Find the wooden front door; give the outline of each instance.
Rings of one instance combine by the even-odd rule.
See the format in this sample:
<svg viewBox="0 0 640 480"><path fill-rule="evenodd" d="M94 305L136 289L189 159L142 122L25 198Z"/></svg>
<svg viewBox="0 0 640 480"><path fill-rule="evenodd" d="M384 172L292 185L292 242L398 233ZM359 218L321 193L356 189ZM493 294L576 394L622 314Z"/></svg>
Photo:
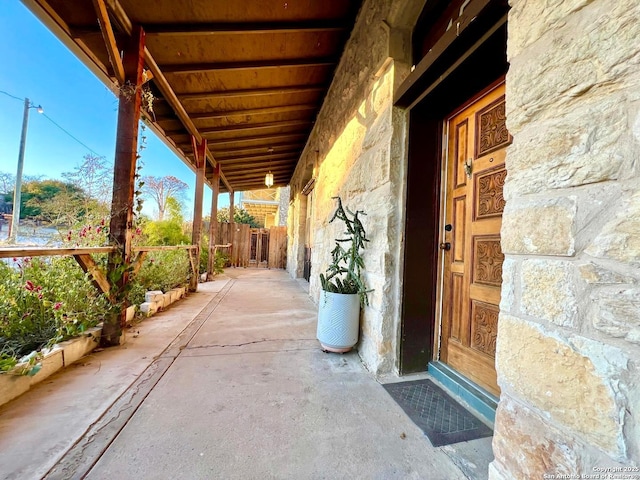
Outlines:
<svg viewBox="0 0 640 480"><path fill-rule="evenodd" d="M502 213L504 208L503 187L506 175L504 162L505 150L511 139L505 124L504 84L500 84L446 120L446 173L443 220L441 233L443 258L442 321L440 360L494 394L499 395L499 389L496 382L495 355L502 274L503 255L500 244L500 232Z"/></svg>

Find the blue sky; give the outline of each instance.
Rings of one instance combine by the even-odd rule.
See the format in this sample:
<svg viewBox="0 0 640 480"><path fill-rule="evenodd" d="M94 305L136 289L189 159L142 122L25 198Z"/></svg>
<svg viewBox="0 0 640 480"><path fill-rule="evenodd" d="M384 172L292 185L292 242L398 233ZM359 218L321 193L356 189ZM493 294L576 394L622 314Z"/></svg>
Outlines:
<svg viewBox="0 0 640 480"><path fill-rule="evenodd" d="M48 178L60 178L62 172L70 171L82 162L83 157L92 151L113 161L117 119L117 100L113 93L99 80L25 7L18 0L2 0L0 15L0 58L4 59L0 73L0 90L21 99L28 98L35 105L42 105L47 116L71 135L67 134L34 109L30 110L24 166L24 175L42 175ZM189 190L184 200L185 214L192 215L195 174L147 128L147 148L142 152L143 168L142 174L158 176L173 175L189 184ZM0 92L0 172L16 173L24 103ZM205 186L204 211L206 216L211 200L211 190ZM219 207L228 206L228 194L219 196ZM146 202L145 213L152 213L151 204Z"/></svg>

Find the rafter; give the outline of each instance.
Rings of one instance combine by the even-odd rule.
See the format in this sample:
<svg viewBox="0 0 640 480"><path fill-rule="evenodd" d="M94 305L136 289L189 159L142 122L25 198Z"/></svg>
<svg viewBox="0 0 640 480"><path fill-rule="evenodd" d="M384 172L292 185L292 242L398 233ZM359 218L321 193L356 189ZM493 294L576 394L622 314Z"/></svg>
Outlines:
<svg viewBox="0 0 640 480"><path fill-rule="evenodd" d="M197 93L179 94L178 97L181 101L198 100L218 100L228 98L265 96L274 95L291 95L299 93L303 93L322 92L327 87L323 85L300 85L296 86L287 86L272 88L260 88L222 91L203 92Z"/></svg>
<svg viewBox="0 0 640 480"><path fill-rule="evenodd" d="M123 85L125 81L125 76L124 67L116 41L114 33L104 0L93 0L94 9L95 9L100 29L108 54L110 62L119 85Z"/></svg>
<svg viewBox="0 0 640 480"><path fill-rule="evenodd" d="M303 126L307 126L313 123L311 120L287 120L285 121L279 121L251 124L241 124L222 127L202 129L199 130L202 135L209 135L208 139L213 135L220 133L231 132L236 132L240 133L244 131L249 131L253 130L258 131L275 128L289 128ZM166 135L174 135L182 133L182 130L165 130Z"/></svg>
<svg viewBox="0 0 640 480"><path fill-rule="evenodd" d="M285 168L290 169L292 165L295 165L295 158L288 158L290 159L285 159L270 161L246 162L235 164L225 164L225 170L228 176L238 171L259 169L269 169L274 170L280 168Z"/></svg>
<svg viewBox="0 0 640 480"><path fill-rule="evenodd" d="M280 32L293 33L318 32L341 32L346 31L348 27L345 22L333 20L308 20L310 21L288 22L254 22L232 23L204 23L191 26L186 30L184 24L145 24L144 27L150 36L181 36L226 34L233 33L243 34L260 33L276 33Z"/></svg>
<svg viewBox="0 0 640 480"><path fill-rule="evenodd" d="M205 113L196 113L190 115L193 120L223 120L231 117L244 116L267 115L307 111L313 111L318 108L318 104L298 104L296 105L291 105L240 110L218 111L213 110ZM167 120L171 119L171 117L158 117L157 121Z"/></svg>
<svg viewBox="0 0 640 480"><path fill-rule="evenodd" d="M168 74L189 74L220 71L224 70L227 71L250 70L252 71L266 69L278 69L288 67L305 68L309 68L333 66L337 63L337 58L330 58L313 59L307 58L283 60L270 60L246 62L224 62L200 64L176 64L163 66L163 71Z"/></svg>
<svg viewBox="0 0 640 480"><path fill-rule="evenodd" d="M263 154L246 155L238 156L231 158L222 158L218 157L218 163L223 166L241 162L258 160L267 159L272 159L277 160L287 158L287 159L294 158L298 158L300 151L294 151L292 152L286 152L275 154L261 153Z"/></svg>
<svg viewBox="0 0 640 480"><path fill-rule="evenodd" d="M294 133L272 135L264 135L251 137L247 137L239 139L218 140L209 142L210 148L220 149L224 146L229 146L233 147L239 144L254 142L258 141L272 143L270 142L275 142L287 140L292 140L293 138L306 137L308 133L304 132Z"/></svg>
<svg viewBox="0 0 640 480"><path fill-rule="evenodd" d="M229 158L235 158L247 155L248 156L266 154L268 154L268 148L262 147L245 147L243 148L235 148L231 150L217 149L212 150L217 159L223 160ZM268 147L274 149L273 154L292 152L300 152L304 146L304 142L284 142L282 143L271 143Z"/></svg>
<svg viewBox="0 0 640 480"><path fill-rule="evenodd" d="M190 118L184 107L158 65L149 51L145 46L144 51L144 57L149 70L153 76L155 85L160 91L165 99L173 109L185 128L198 142L202 142L202 137L193 123ZM133 31L133 24L120 4L117 0L104 0L116 19L121 28L130 36ZM230 192L234 190L227 181L226 177L221 171L220 178L227 187ZM216 163L215 159L207 147L206 154L211 164L215 167Z"/></svg>

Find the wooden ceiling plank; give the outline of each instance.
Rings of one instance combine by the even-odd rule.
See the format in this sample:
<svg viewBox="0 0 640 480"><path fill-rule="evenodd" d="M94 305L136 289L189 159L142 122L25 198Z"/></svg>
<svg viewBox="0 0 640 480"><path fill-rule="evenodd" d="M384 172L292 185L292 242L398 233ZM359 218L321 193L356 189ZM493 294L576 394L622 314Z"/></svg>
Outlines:
<svg viewBox="0 0 640 480"><path fill-rule="evenodd" d="M118 84L122 86L125 82L125 76L124 67L116 41L114 33L104 0L93 0L94 9L95 9L98 21L103 38L109 58L112 67Z"/></svg>
<svg viewBox="0 0 640 480"><path fill-rule="evenodd" d="M241 62L226 62L199 64L185 64L165 65L161 68L165 73L176 74L190 74L219 71L223 70L227 71L232 70L236 71L243 70L256 70L276 68L290 67L309 68L327 66L335 66L338 60L335 58L307 58L278 60L274 59L261 61Z"/></svg>
<svg viewBox="0 0 640 480"><path fill-rule="evenodd" d="M234 158L223 158L217 157L218 164L227 166L236 163L252 162L256 161L267 160L275 160L297 158L301 152L299 150L294 152L289 152L278 154L271 154L249 155L237 156Z"/></svg>
<svg viewBox="0 0 640 480"><path fill-rule="evenodd" d="M233 133L242 135L243 133L252 132L256 132L256 133L267 130L279 128L284 129L300 127L307 127L314 123L310 119L305 121L281 121L258 124L238 125L229 126L221 128L204 129L200 129L201 135L209 135L212 139L218 134L222 134Z"/></svg>
<svg viewBox="0 0 640 480"><path fill-rule="evenodd" d="M226 174L230 174L235 171L247 168L268 168L273 166L273 168L285 166L289 167L298 159L295 157L288 157L288 158L276 160L250 161L245 160L245 161L237 163L225 163L219 165L224 166Z"/></svg>
<svg viewBox="0 0 640 480"><path fill-rule="evenodd" d="M206 92L186 94L178 94L178 98L183 101L188 100L213 100L231 97L248 97L274 95L283 95L299 93L321 92L326 89L326 85L296 85L286 87L246 89L239 90L217 91Z"/></svg>
<svg viewBox="0 0 640 480"><path fill-rule="evenodd" d="M283 143L271 143L267 148L263 147L252 147L236 148L232 150L214 149L212 151L216 157L221 159L228 158L232 158L245 155L264 155L268 154L268 148L272 148L274 149L273 154L276 154L290 152L298 152L305 146L304 142L285 142Z"/></svg>
<svg viewBox="0 0 640 480"><path fill-rule="evenodd" d="M308 126L314 122L311 120L300 120L292 121L277 121L258 124L243 124L227 126L217 128L199 129L201 135L232 132L242 133L244 131L249 131L254 130L258 131L266 129L279 128L287 128L303 126ZM170 135L179 134L184 130L181 129L177 130L165 130L165 134Z"/></svg>
<svg viewBox="0 0 640 480"><path fill-rule="evenodd" d="M220 148L224 145L228 145L232 147L238 144L259 141L269 144L273 142L292 139L294 137L306 137L308 133L305 132L301 133L282 134L274 135L267 135L251 137L246 137L241 139L216 141L208 141L209 147Z"/></svg>
<svg viewBox="0 0 640 480"><path fill-rule="evenodd" d="M207 35L237 33L241 34L264 33L274 33L287 32L291 33L306 32L328 32L332 31L341 32L347 31L349 27L344 21L336 20L308 20L310 21L286 22L253 22L231 23L209 23L191 24L187 25L183 24L145 24L144 27L147 31L147 35L159 37L182 35L180 36Z"/></svg>
<svg viewBox="0 0 640 480"><path fill-rule="evenodd" d="M190 114L191 118L194 120L219 120L226 119L230 117L252 115L259 115L276 114L311 110L315 110L320 106L316 104L299 104L297 105L286 105L274 107L269 107L249 109L230 111L213 111L206 113Z"/></svg>

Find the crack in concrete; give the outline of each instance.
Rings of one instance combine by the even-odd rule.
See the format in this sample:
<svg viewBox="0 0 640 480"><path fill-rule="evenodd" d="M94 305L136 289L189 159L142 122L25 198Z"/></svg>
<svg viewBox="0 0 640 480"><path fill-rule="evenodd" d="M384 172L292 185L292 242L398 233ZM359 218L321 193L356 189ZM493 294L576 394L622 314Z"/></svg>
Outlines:
<svg viewBox="0 0 640 480"><path fill-rule="evenodd" d="M293 339L290 338L286 339L265 339L242 343L236 344L219 344L199 345L190 347L188 346L182 350L191 350L211 348L243 347L243 346L268 342L293 341L316 341L316 338L311 339L307 338L297 339L299 338Z"/></svg>

